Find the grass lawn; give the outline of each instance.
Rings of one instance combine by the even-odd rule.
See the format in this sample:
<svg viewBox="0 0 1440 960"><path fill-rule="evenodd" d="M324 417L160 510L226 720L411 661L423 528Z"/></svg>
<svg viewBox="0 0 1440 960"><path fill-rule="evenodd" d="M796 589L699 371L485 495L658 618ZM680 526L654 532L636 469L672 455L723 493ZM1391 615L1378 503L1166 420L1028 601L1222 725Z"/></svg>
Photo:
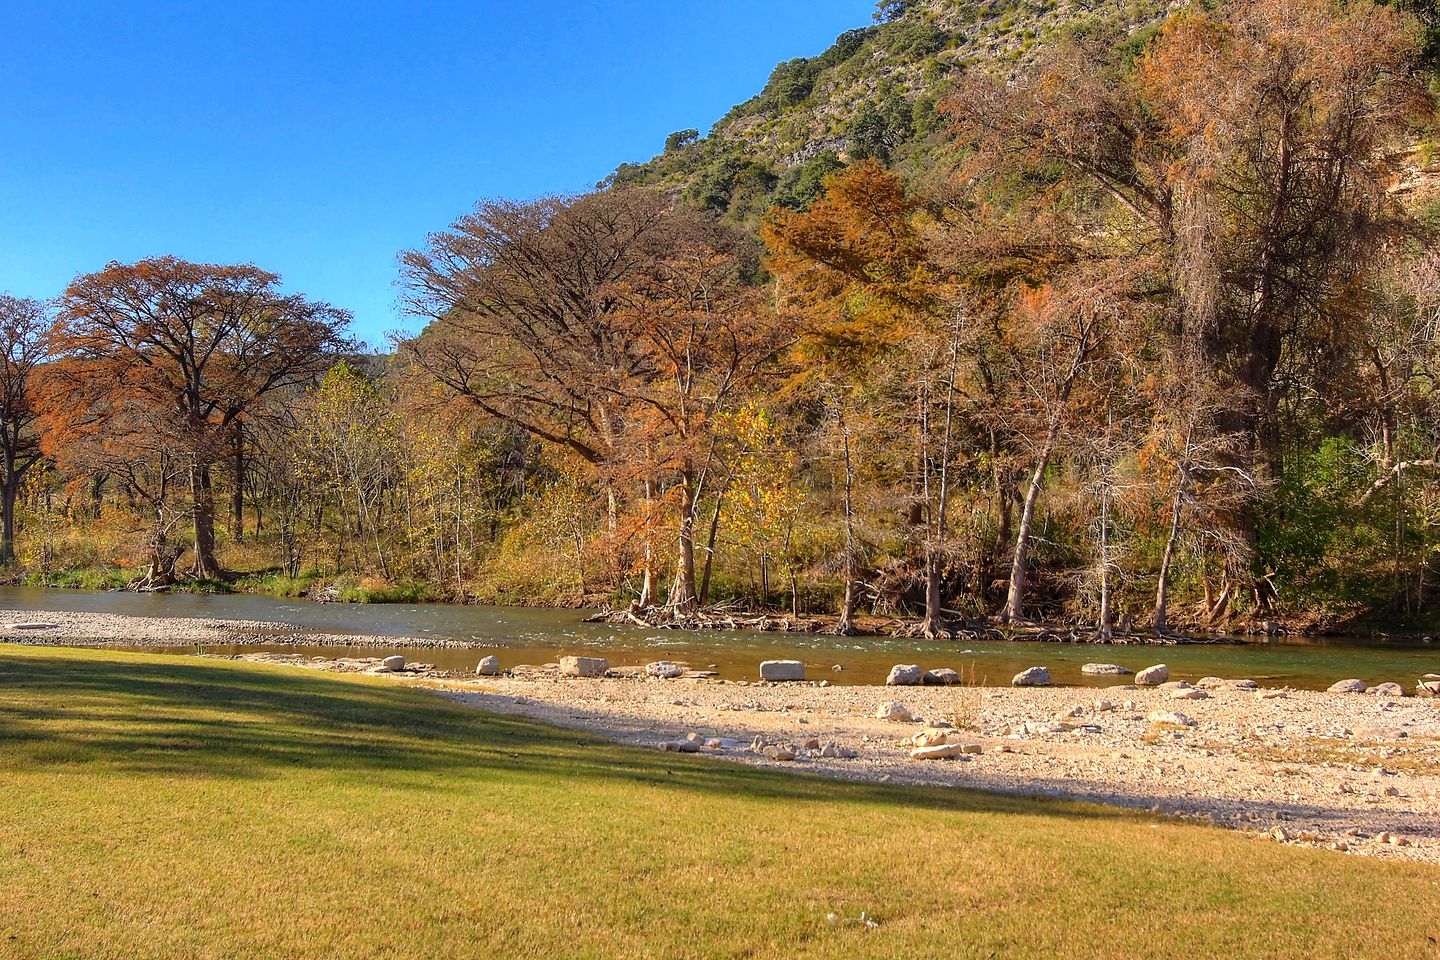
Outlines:
<svg viewBox="0 0 1440 960"><path fill-rule="evenodd" d="M261 957L901 957L1440 957L1440 870L1302 849L1094 806L1003 798L978 793L859 785L742 767L706 758L618 748L584 736L460 708L427 694L376 680L195 659L0 645L0 958Z"/></svg>

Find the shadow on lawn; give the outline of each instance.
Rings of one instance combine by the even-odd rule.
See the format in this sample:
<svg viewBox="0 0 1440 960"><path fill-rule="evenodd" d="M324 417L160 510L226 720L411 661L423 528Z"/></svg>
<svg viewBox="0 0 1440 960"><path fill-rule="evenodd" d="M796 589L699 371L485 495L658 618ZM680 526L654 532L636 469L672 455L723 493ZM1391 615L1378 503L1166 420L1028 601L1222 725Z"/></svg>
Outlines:
<svg viewBox="0 0 1440 960"><path fill-rule="evenodd" d="M332 770L337 776L392 777L409 789L454 790L468 780L514 783L562 778L581 786L622 781L666 789L703 790L755 798L859 803L878 802L936 809L1072 816L1098 820L1126 816L1119 811L976 792L898 787L804 776L612 745L592 737L450 704L423 692L387 684L359 683L318 673L247 668L177 658L162 662L124 655L26 655L17 658L0 654L0 769L92 765L129 773L226 778L266 778L294 769Z"/></svg>

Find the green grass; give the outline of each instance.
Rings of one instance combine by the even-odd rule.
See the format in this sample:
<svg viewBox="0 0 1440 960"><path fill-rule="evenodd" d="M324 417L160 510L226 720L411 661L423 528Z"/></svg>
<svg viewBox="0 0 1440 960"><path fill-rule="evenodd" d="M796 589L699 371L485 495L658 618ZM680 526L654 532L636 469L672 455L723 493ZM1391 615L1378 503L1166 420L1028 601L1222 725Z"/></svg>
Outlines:
<svg viewBox="0 0 1440 960"><path fill-rule="evenodd" d="M1431 957L1440 870L1276 845L1234 833L1085 805L841 782L743 767L706 758L618 748L587 737L453 706L424 692L373 680L207 660L3 645L0 654L0 951L4 958L899 957Z"/></svg>
<svg viewBox="0 0 1440 960"><path fill-rule="evenodd" d="M233 585L236 592L251 594L261 594L279 597L296 598L306 596L309 592L323 578L322 571L311 568L301 572L299 576L292 576L280 570L271 570L245 574L239 577Z"/></svg>
<svg viewBox="0 0 1440 960"><path fill-rule="evenodd" d="M435 592L427 585L419 581L410 579L372 583L364 580L359 581L349 578L341 578L337 583L340 602L353 603L421 603L437 599Z"/></svg>
<svg viewBox="0 0 1440 960"><path fill-rule="evenodd" d="M74 589L103 590L123 588L143 572L137 568L126 568L110 564L99 564L74 567L48 573L33 572L26 575L25 582L32 585Z"/></svg>

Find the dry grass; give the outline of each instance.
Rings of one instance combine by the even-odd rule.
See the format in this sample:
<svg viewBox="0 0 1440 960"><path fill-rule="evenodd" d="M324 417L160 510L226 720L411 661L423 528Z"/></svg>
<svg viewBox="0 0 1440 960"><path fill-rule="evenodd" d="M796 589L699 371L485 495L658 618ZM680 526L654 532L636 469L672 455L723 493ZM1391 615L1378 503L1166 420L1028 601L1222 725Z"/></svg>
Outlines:
<svg viewBox="0 0 1440 960"><path fill-rule="evenodd" d="M1372 741L1322 737L1308 737L1285 745L1245 740L1240 745L1213 743L1205 746L1248 760L1283 764L1326 765L1361 768L1369 770L1382 768L1422 776L1440 776L1440 742L1433 738L1411 738L1383 746Z"/></svg>
<svg viewBox="0 0 1440 960"><path fill-rule="evenodd" d="M367 679L189 658L0 646L0 957L21 958L907 957L1169 958L1177 955L1288 958L1423 956L1440 897L1440 870L1265 843L1240 834L1087 805L835 781L605 744L584 736L458 707L429 694Z"/></svg>

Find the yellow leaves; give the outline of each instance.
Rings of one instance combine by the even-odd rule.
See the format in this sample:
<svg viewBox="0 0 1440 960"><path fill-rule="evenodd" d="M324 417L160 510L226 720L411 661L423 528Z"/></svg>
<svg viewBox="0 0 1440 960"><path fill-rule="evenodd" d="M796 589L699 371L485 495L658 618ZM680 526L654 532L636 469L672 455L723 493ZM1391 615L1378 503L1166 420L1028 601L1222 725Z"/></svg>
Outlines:
<svg viewBox="0 0 1440 960"><path fill-rule="evenodd" d="M797 456L766 411L750 403L724 418L720 426L722 434L736 449L731 459L734 472L727 514L729 530L739 542L752 548L773 550L782 543L804 499L796 474Z"/></svg>

